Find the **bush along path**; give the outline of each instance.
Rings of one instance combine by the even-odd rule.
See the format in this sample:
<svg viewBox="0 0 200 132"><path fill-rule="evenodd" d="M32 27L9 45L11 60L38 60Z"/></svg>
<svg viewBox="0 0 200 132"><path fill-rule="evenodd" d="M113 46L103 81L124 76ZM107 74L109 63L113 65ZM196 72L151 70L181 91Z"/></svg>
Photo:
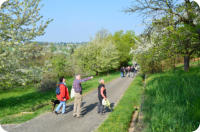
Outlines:
<svg viewBox="0 0 200 132"><path fill-rule="evenodd" d="M82 113L83 117L79 118L75 118L72 116L73 110L73 101L72 103L68 103L67 106L66 111L67 113L63 115L56 115L53 113L47 113L40 116L24 123L16 125L3 125L3 128L9 131L14 132L56 132L54 131L60 132L64 132L68 131L73 132L89 132L93 131L108 117L109 113L108 111L106 114L102 115L97 114L97 105L98 101L97 96L97 89L91 92L90 92L83 97L82 109ZM118 78L107 84L106 85L109 100L110 100L112 106L114 106L120 99L123 95L124 93L131 83L133 79L129 78ZM97 82L96 86L96 88L98 84Z"/></svg>

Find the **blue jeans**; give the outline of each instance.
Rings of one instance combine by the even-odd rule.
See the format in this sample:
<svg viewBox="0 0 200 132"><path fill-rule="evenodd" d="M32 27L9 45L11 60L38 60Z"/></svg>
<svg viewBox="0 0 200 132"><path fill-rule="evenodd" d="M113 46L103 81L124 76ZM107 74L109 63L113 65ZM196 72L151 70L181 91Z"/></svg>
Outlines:
<svg viewBox="0 0 200 132"><path fill-rule="evenodd" d="M66 113L65 112L66 102L64 101L60 101L60 103L57 107L55 111L58 112L59 111L61 106L62 106L62 114Z"/></svg>
<svg viewBox="0 0 200 132"><path fill-rule="evenodd" d="M122 71L121 73L121 77L124 77L124 73Z"/></svg>

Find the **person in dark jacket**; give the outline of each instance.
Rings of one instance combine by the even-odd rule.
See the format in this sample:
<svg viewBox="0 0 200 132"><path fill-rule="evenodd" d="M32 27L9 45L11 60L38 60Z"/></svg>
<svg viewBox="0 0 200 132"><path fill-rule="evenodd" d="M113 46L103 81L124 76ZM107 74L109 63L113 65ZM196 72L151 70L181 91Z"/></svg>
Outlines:
<svg viewBox="0 0 200 132"><path fill-rule="evenodd" d="M78 75L76 75L76 78L73 83L73 87L75 92L74 107L74 111L73 114L74 118L76 115L79 119L80 115L81 109L82 93L82 88L81 83L89 80L93 78L93 76L87 78L81 79L81 77L78 73Z"/></svg>
<svg viewBox="0 0 200 132"><path fill-rule="evenodd" d="M124 67L121 67L120 70L121 74L121 78L124 77L125 71Z"/></svg>
<svg viewBox="0 0 200 132"><path fill-rule="evenodd" d="M102 78L99 82L98 91L98 97L99 101L98 106L98 113L99 113L103 114L104 110L104 106L102 104L102 100L105 99L106 101L107 97L106 92L105 83L103 79Z"/></svg>
<svg viewBox="0 0 200 132"><path fill-rule="evenodd" d="M65 79L66 78L62 77L60 78L59 79L59 85L58 83L60 90L60 94L57 95L57 98L60 102L55 111L56 114L58 114L58 112L62 106L62 114L64 114L65 113L66 101L70 99L68 89L66 85L65 84Z"/></svg>
<svg viewBox="0 0 200 132"><path fill-rule="evenodd" d="M129 76L128 75L128 67L125 67L125 77Z"/></svg>
<svg viewBox="0 0 200 132"><path fill-rule="evenodd" d="M134 75L135 69L133 65L131 68L131 76L133 79Z"/></svg>

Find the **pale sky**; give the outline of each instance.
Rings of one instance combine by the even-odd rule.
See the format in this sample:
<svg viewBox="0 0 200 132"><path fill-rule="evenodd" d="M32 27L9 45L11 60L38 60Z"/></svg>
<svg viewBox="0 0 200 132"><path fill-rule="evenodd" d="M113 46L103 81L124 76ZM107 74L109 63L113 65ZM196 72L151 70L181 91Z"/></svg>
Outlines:
<svg viewBox="0 0 200 132"><path fill-rule="evenodd" d="M42 8L41 13L45 18L53 18L54 20L48 27L46 30L46 35L39 37L35 40L41 41L56 42L75 42L88 41L94 36L96 32L102 29L106 29L112 33L121 30L134 30L136 34L140 34L144 30L144 26L142 23L142 18L138 15L131 14L127 14L123 12L127 7L131 5L131 0L43 0L44 7Z"/></svg>

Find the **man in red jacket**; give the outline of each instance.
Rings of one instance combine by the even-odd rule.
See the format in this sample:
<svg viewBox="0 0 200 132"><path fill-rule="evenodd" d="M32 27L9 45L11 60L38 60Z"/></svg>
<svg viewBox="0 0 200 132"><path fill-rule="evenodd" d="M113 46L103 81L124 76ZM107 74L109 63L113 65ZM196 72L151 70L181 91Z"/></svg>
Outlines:
<svg viewBox="0 0 200 132"><path fill-rule="evenodd" d="M60 100L60 103L57 107L55 111L56 114L58 114L58 110L59 111L62 105L62 114L66 113L65 112L66 102L69 98L70 100L68 89L65 84L65 79L66 78L62 77L58 80L60 81L59 86L60 90L60 94L57 94L57 99Z"/></svg>

